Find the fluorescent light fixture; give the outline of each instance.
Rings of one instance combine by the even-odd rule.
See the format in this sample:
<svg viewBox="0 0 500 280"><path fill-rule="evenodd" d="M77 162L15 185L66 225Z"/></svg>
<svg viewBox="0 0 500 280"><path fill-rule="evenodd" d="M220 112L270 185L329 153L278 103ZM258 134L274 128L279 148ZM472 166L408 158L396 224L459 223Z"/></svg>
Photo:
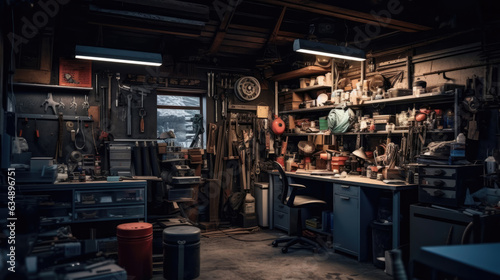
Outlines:
<svg viewBox="0 0 500 280"><path fill-rule="evenodd" d="M366 60L365 53L364 51L358 49L340 46L333 45L312 41L300 39L295 39L293 46L293 51L311 54L331 57L349 60L360 61Z"/></svg>
<svg viewBox="0 0 500 280"><path fill-rule="evenodd" d="M76 45L75 50L75 58L80 59L84 59L100 61L104 61L122 63L143 65L154 66L161 66L162 62L161 54L145 52L114 49L98 47Z"/></svg>

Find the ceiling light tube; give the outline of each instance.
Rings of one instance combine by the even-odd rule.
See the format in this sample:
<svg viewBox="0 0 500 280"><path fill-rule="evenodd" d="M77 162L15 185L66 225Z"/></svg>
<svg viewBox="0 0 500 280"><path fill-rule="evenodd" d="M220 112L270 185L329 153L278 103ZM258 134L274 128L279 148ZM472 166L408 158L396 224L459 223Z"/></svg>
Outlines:
<svg viewBox="0 0 500 280"><path fill-rule="evenodd" d="M353 48L333 45L312 41L300 39L296 39L293 44L293 51L299 52L330 57L358 61L362 61L366 60L365 52L361 50Z"/></svg>
<svg viewBox="0 0 500 280"><path fill-rule="evenodd" d="M162 62L161 54L155 53L144 52L105 48L99 47L85 46L77 45L75 48L75 58L80 59L86 59L91 60L113 62L122 63L143 65L154 66L161 66Z"/></svg>

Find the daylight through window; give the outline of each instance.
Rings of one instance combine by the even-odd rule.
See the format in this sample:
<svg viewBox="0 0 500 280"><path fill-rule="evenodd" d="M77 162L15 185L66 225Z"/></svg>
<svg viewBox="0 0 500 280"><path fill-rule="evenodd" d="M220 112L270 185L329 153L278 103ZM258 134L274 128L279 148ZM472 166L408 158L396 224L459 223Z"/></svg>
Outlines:
<svg viewBox="0 0 500 280"><path fill-rule="evenodd" d="M170 138L165 141L174 142L176 146L180 146L184 148L189 148L198 131L197 130L197 125L193 123L197 115L203 116L203 104L202 95L192 94L158 93L157 98L157 135L159 138L162 133L166 132L171 136L176 135L173 139ZM194 146L195 147L204 147L203 136L202 132ZM203 122L203 127L205 126Z"/></svg>

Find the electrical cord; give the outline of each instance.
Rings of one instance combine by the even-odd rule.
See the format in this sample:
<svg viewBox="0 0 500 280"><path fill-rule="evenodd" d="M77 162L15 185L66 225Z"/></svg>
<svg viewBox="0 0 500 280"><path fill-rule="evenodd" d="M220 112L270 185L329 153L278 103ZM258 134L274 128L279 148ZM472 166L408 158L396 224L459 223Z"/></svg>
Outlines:
<svg viewBox="0 0 500 280"><path fill-rule="evenodd" d="M260 242L274 240L277 238L271 238L255 240L248 240L236 238L236 237L232 235L238 235L255 233L257 230L258 232L260 228L258 226L246 229L234 229L225 231L218 228L218 232L214 232L210 234L202 234L206 237L228 237L238 241L247 242ZM233 234L229 234L228 232L229 231Z"/></svg>

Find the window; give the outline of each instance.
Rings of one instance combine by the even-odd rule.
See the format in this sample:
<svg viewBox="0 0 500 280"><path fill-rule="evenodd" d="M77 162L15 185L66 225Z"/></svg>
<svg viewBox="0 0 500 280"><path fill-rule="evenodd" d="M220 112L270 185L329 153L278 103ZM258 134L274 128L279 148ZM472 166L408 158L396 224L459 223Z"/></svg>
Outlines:
<svg viewBox="0 0 500 280"><path fill-rule="evenodd" d="M197 133L198 127L193 121L196 120L196 115L203 116L203 128L205 128L204 107L204 99L201 94L187 93L166 93L158 92L157 97L157 136L159 137L164 132L172 131L176 137L167 141L174 142L176 146L179 146L185 148L189 148ZM199 147L204 148L204 137L203 133L200 133L198 140L193 147Z"/></svg>

